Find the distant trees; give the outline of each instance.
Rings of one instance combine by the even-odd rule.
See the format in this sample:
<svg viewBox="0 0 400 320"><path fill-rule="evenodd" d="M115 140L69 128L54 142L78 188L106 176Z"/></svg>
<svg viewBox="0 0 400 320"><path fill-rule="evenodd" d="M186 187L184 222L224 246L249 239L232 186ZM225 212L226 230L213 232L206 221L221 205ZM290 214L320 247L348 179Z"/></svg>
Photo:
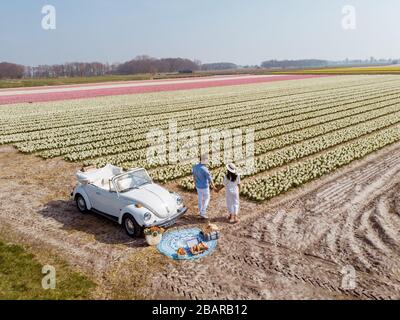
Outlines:
<svg viewBox="0 0 400 320"><path fill-rule="evenodd" d="M121 74L153 73L170 72L195 71L200 69L199 63L188 59L178 58L166 58L158 59L147 56L139 56L134 59L119 65L116 70L116 73Z"/></svg>
<svg viewBox="0 0 400 320"><path fill-rule="evenodd" d="M200 61L194 61L182 58L167 58L157 59L142 54L134 59L121 64L115 64L111 65L98 62L75 62L62 64L48 65L41 65L33 67L27 67L15 64L4 62L0 64L0 78L42 78L65 77L81 77L102 76L108 74L121 74L125 75L145 73L185 72L192 72L200 69L201 65Z"/></svg>
<svg viewBox="0 0 400 320"><path fill-rule="evenodd" d="M75 62L71 63L52 65L40 65L36 67L26 67L25 74L27 77L40 78L63 77L76 77L101 76L109 73L111 69L110 65L97 62L84 63L80 62Z"/></svg>
<svg viewBox="0 0 400 320"><path fill-rule="evenodd" d="M329 62L325 60L311 59L304 59L302 60L280 60L282 61L275 60L271 60L262 62L261 67L266 68L295 68L316 67L323 67L329 65Z"/></svg>
<svg viewBox="0 0 400 320"><path fill-rule="evenodd" d="M181 58L154 58L147 55L140 55L133 59L124 63L106 64L98 62L75 62L51 65L41 65L33 67L27 67L12 63L4 62L0 63L0 79L36 78L75 77L80 77L103 76L109 74L117 74L128 75L139 74L172 73L176 72L183 73L191 73L199 70L206 71L231 70L240 68L245 69L259 69L261 66L238 66L233 63L227 62L207 63L202 65L200 61ZM291 60L270 60L262 62L261 67L271 69L275 68L280 69L313 68L340 65L385 64L399 64L400 60L391 59L387 60L382 59L378 60L373 58L365 60L360 60L330 61L315 59Z"/></svg>
<svg viewBox="0 0 400 320"><path fill-rule="evenodd" d="M24 75L25 67L21 65L6 62L2 62L1 64L0 62L0 79L6 79L4 78L11 79L18 79L23 77Z"/></svg>
<svg viewBox="0 0 400 320"><path fill-rule="evenodd" d="M236 64L228 62L220 62L216 63L212 63L202 64L201 66L201 70L207 71L214 70L222 70L237 69L238 67Z"/></svg>

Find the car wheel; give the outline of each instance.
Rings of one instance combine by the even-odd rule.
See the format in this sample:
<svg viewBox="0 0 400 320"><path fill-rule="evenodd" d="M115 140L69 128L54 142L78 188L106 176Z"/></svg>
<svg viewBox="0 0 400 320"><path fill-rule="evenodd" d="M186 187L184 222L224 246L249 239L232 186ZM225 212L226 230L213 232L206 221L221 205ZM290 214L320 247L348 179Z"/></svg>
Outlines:
<svg viewBox="0 0 400 320"><path fill-rule="evenodd" d="M75 199L78 210L82 213L87 213L88 211L85 199L80 195L78 194Z"/></svg>
<svg viewBox="0 0 400 320"><path fill-rule="evenodd" d="M142 228L140 227L136 221L131 215L128 214L124 216L123 223L123 227L125 230L128 236L132 237L136 237L140 236L142 232Z"/></svg>

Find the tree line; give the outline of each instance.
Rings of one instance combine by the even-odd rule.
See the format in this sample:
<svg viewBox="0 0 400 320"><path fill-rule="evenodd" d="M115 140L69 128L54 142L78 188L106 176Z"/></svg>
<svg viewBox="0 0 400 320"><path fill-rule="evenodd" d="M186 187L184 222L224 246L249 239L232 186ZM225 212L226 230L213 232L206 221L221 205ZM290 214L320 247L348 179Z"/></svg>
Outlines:
<svg viewBox="0 0 400 320"><path fill-rule="evenodd" d="M76 62L52 65L26 66L5 62L0 63L0 79L39 78L74 77L85 77L111 75L126 75L146 73L147 74L163 73L182 72L192 72L200 70L204 71L221 70L230 70L240 68L236 64L227 62L209 63L203 64L199 61L182 58L164 58L158 59L145 55L141 55L127 62L114 64L106 64L98 62ZM261 63L261 67L267 69L284 69L299 68L324 67L336 64L331 61L312 59L303 59L301 60L269 60ZM348 64L352 61L345 61L340 63Z"/></svg>
<svg viewBox="0 0 400 320"><path fill-rule="evenodd" d="M191 72L202 70L217 70L236 69L237 65L227 62L203 64L199 61L182 58L164 58L158 59L145 55L141 55L129 61L118 64L106 64L98 62L75 62L62 64L31 66L24 66L6 62L0 63L0 79L41 78L72 77L81 77L102 76L112 74L128 75L145 73L156 74L154 73Z"/></svg>
<svg viewBox="0 0 400 320"><path fill-rule="evenodd" d="M184 72L191 72L202 69L200 61L193 61L188 59L178 58L168 58L158 59L147 56L139 56L134 59L120 64L106 64L98 62L75 62L62 64L31 66L24 66L12 63L4 62L0 63L0 79L41 78L72 77L81 77L102 76L110 74L119 74L124 75L146 73Z"/></svg>
<svg viewBox="0 0 400 320"><path fill-rule="evenodd" d="M1 64L0 62L0 79L6 79L4 78L13 79L18 79L23 77L24 76L25 68L24 66L16 64L6 62L2 62Z"/></svg>
<svg viewBox="0 0 400 320"><path fill-rule="evenodd" d="M121 64L116 67L115 73L127 75L131 74L150 73L182 72L187 71L191 71L191 72L199 70L201 65L200 61L193 61L188 59L180 58L164 58L160 59L154 58L147 56L139 56L134 59Z"/></svg>
<svg viewBox="0 0 400 320"><path fill-rule="evenodd" d="M228 70L237 69L238 67L236 64L227 62L220 62L216 63L212 63L202 64L201 66L201 70L207 71L218 70Z"/></svg>
<svg viewBox="0 0 400 320"><path fill-rule="evenodd" d="M329 65L329 62L325 60L311 59L303 59L299 60L270 60L262 62L261 65L262 68L297 68L318 67L325 67Z"/></svg>

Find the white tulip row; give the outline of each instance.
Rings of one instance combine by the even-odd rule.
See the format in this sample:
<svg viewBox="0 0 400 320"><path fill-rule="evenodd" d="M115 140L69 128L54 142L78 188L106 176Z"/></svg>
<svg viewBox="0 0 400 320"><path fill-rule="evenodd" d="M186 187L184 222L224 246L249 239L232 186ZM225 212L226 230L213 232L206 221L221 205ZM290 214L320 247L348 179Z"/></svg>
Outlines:
<svg viewBox="0 0 400 320"><path fill-rule="evenodd" d="M252 128L255 133L255 171L244 174L242 193L249 198L262 201L312 179L315 175L308 173L309 168L322 167L315 176L329 172L346 161L350 161L361 155L357 148L379 148L398 139L397 126L400 122L400 79L396 76L347 76L229 87L137 95L118 96L59 102L9 105L0 107L0 144L13 143L20 151L34 153L44 158L63 156L66 160L82 162L99 166L109 163L128 168L141 166L148 169L155 180L162 181L177 180L182 187L193 189L193 181L190 175L192 165L199 157L196 142L178 141L179 156L181 161L176 164L153 164L146 161L147 151L150 144L145 138L151 128L162 129L167 135L170 119L178 124L178 131L188 128L200 133L201 129L231 130ZM220 184L225 171L222 164L212 164L212 172ZM246 164L244 160L237 163L240 168ZM288 170L297 167L298 171ZM370 137L377 137L376 142Z"/></svg>
<svg viewBox="0 0 400 320"><path fill-rule="evenodd" d="M395 78L388 78L372 83L371 79L363 78L341 79L340 85L336 80L328 85L319 83L317 87L310 79L307 85L301 86L299 82L290 82L283 84L270 84L267 93L262 85L245 87L236 87L234 92L221 87L219 95L211 94L211 88L200 95L197 91L185 97L184 105L180 98L170 99L164 94L159 93L160 98L149 102L145 101L143 95L115 97L107 97L72 101L33 104L11 105L11 107L3 106L0 118L0 123L3 130L0 134L7 134L6 128L11 129L11 134L26 131L32 132L33 129L42 130L44 125L48 125L45 129L55 125L54 115L58 117L65 123L57 123L56 127L71 126L84 122L83 116L94 122L97 117L108 117L119 112L123 113L135 110L136 116L149 115L154 108L158 112L161 105L163 113L173 110L190 109L197 105L212 105L219 101L226 104L257 99L286 99L291 100L295 97L299 97L311 94L335 94L339 97L342 92L360 89L368 90L380 85L388 87L396 84ZM35 128L29 125L35 123L41 126ZM183 93L174 93L173 97L181 95ZM32 108L36 114L32 115ZM80 120L76 123L76 117ZM90 121L84 124L90 125Z"/></svg>
<svg viewBox="0 0 400 320"><path fill-rule="evenodd" d="M400 111L377 118L372 121L365 122L338 130L307 140L289 146L284 148L265 153L255 159L254 171L249 174L245 174L242 176L254 175L261 172L265 172L273 168L283 166L289 163L312 155L346 142L369 134L375 131L380 130L386 127L398 124L400 121ZM188 189L194 189L194 185L192 177L188 177L181 180L178 184ZM215 182L218 184L222 183L224 169L219 168L212 171L213 175L217 177ZM190 174L191 167L186 165L185 170ZM166 174L163 171L160 176L165 179ZM243 164L239 162L238 164L239 168ZM396 108L400 110L400 103Z"/></svg>
<svg viewBox="0 0 400 320"><path fill-rule="evenodd" d="M268 176L245 181L242 185L241 190L242 195L257 201L264 201L287 191L292 188L297 187L314 179L318 178L335 170L340 167L348 164L354 160L364 157L368 154L400 140L400 127L396 127L382 130L364 138L344 144L332 150L323 153L313 158L291 165Z"/></svg>
<svg viewBox="0 0 400 320"><path fill-rule="evenodd" d="M321 111L317 111L296 115L280 117L274 120L270 118L266 121L264 117L253 118L248 121L235 121L230 125L225 125L223 129L232 129L237 128L244 130L249 127L253 128L256 132L255 138L255 142L273 137L271 140L259 147L261 154L265 149L265 145L271 145L276 144L277 148L280 140L277 136L294 131L300 130L317 125L323 128L329 128L324 123L353 115L357 115L395 104L400 103L400 96L398 94L386 102L380 101L383 99L371 99L367 105L365 101L337 107L326 107ZM100 145L93 149L85 152L72 153L64 157L70 161L79 161L87 159L95 158L84 162L88 165L96 165L101 166L107 163L121 164L125 167L131 167L146 164L145 159L146 159L148 143L144 140L128 144L124 144L116 143L114 147L101 147ZM318 134L315 128L311 128L308 132L309 137L322 133L321 128ZM361 118L358 115L350 120L352 124L359 123ZM365 116L373 118L373 114ZM215 125L209 124L210 127L216 127ZM283 140L288 140L284 136ZM107 154L112 154L108 156L103 156ZM298 113L297 109L294 114ZM391 111L396 110L392 108ZM139 160L141 161L135 164Z"/></svg>
<svg viewBox="0 0 400 320"><path fill-rule="evenodd" d="M163 105L164 107L171 106L175 109L182 104L193 104L214 102L218 99L224 100L229 103L237 102L249 99L266 96L270 98L282 97L286 97L290 95L299 95L325 91L325 93L336 92L339 94L340 90L362 86L366 89L381 84L388 86L396 82L395 76L375 77L376 78L350 76L352 77L341 78L339 86L336 79L324 79L323 83L317 79L311 79L303 81L279 82L268 84L268 93L265 89L265 84L246 86L224 87L185 91L156 93L141 95L131 95L93 98L95 99L73 100L45 103L37 103L31 104L25 103L6 106L2 106L0 121L0 127L14 123L17 127L25 121L28 122L37 121L39 122L56 119L58 117L63 119L75 113L80 112L86 113L93 111L105 110L108 108L111 113L122 106L127 106L144 109L148 112L152 107L156 107Z"/></svg>
<svg viewBox="0 0 400 320"><path fill-rule="evenodd" d="M397 91L397 87L377 87L366 89L347 88L347 92L323 93L314 94L310 97L288 98L270 101L266 104L265 98L259 100L231 104L226 102L218 104L214 103L207 107L201 108L201 112L190 111L169 113L164 110L164 106L161 107L163 113L155 116L148 116L139 117L134 110L127 110L123 106L123 117L111 120L98 119L92 114L85 114L85 117L92 119L91 123L81 124L81 113L65 115L65 118L75 117L73 125L69 123L63 123L61 127L38 130L28 125L18 124L18 130L26 131L0 135L0 144L27 141L21 145L21 151L28 152L62 148L115 138L124 136L132 139L141 140L140 134L149 126L165 128L166 124L170 118L180 121L184 121L187 128L194 121L211 114L215 116L222 115L228 115L237 110L241 113L252 109L256 110L268 108L268 112L274 113L284 109L289 112L289 107L298 108L299 104L304 107L314 104L320 104L335 101L336 103L350 101L361 97L365 99L378 95L383 97L385 93L389 94ZM41 126L45 126L46 117L42 118ZM10 129L9 123L3 130ZM118 111L121 108L113 108ZM61 155L55 152L55 156Z"/></svg>
<svg viewBox="0 0 400 320"><path fill-rule="evenodd" d="M317 111L321 111L320 115L371 104L398 98L400 95L396 89L386 94L379 92L379 97L372 96L353 97L345 100L337 99L329 104L319 101L308 108L304 106L299 110L297 106L293 108L280 108L281 111L269 108L265 110L266 106L238 106L232 110L240 109L240 114L236 115L227 110L204 114L201 112L174 119L178 124L183 123L185 127L194 130L199 130L205 127L210 128L222 128L226 129L252 127L256 130L263 130L269 127L267 122L276 119L283 118L282 124L290 122L289 117L301 119L308 118L315 116ZM66 155L65 159L71 161L77 161L135 150L148 147L148 144L144 141L151 125L167 132L169 124L165 119L157 121L144 121L139 128L137 124L120 125L110 132L91 135L76 139L72 136L61 139L53 139L30 141L16 145L20 151L28 152L46 151L39 154L46 158ZM305 116L296 116L300 114L305 114Z"/></svg>

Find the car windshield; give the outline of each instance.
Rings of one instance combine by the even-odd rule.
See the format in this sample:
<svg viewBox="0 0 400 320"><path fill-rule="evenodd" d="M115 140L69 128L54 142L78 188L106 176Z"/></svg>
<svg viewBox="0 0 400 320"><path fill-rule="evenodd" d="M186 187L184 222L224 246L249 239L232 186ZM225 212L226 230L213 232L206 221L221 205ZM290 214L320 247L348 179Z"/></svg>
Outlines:
<svg viewBox="0 0 400 320"><path fill-rule="evenodd" d="M128 191L132 189L138 188L144 185L152 183L152 181L145 169L140 169L142 170L137 170L132 172L128 172L115 179L115 184L117 187L119 192L123 193Z"/></svg>

